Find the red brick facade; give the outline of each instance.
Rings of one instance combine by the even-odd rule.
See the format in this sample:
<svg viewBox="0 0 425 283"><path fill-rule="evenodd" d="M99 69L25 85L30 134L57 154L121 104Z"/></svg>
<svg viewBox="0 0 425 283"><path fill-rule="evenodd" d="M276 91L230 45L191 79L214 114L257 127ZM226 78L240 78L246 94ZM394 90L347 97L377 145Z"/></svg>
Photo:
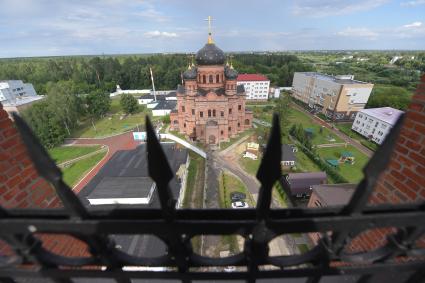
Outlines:
<svg viewBox="0 0 425 283"><path fill-rule="evenodd" d="M242 89L237 87L236 83L237 73L230 67L223 64L211 65L199 65L190 67L185 73L192 72L192 77L184 77L184 85L178 89L177 96L177 110L170 113L171 127L172 130L177 130L181 133L189 137L193 140L197 140L209 144L216 144L222 141L227 141L232 137L245 130L251 127L253 114L245 109L245 93Z"/></svg>

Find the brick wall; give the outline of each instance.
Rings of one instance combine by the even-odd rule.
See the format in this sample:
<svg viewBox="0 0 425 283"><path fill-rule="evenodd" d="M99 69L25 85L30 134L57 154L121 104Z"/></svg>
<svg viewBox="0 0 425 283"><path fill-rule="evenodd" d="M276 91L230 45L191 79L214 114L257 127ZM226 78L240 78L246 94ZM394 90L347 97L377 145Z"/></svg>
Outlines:
<svg viewBox="0 0 425 283"><path fill-rule="evenodd" d="M38 175L28 155L25 147L17 130L0 102L0 206L6 208L60 208L62 205L55 192L53 187ZM62 255L69 256L84 256L88 254L86 245L75 238L64 235L55 235L39 234L35 236L42 239L44 247L52 252ZM10 247L4 242L0 240L0 255L7 255L11 253Z"/></svg>
<svg viewBox="0 0 425 283"><path fill-rule="evenodd" d="M43 179L39 177L28 155L25 147L13 123L10 119L0 102L0 203L2 207L9 208L15 207L24 208L33 208L40 207L44 208L53 207L57 207L60 203L53 188Z"/></svg>
<svg viewBox="0 0 425 283"><path fill-rule="evenodd" d="M405 119L388 167L379 178L373 193L368 202L373 205L378 204L389 203L393 204L415 202L423 202L425 198L425 158L425 75L423 75L406 113ZM374 229L363 233L355 238L351 243L351 250L356 252L370 250L386 244L386 235L394 230L390 228ZM425 247L425 236L416 243L419 245Z"/></svg>

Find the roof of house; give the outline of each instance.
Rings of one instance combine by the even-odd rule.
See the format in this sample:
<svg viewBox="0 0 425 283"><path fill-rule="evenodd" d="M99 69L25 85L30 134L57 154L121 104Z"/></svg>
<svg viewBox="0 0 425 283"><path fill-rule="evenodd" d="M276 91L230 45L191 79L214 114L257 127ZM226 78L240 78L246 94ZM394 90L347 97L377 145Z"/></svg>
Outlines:
<svg viewBox="0 0 425 283"><path fill-rule="evenodd" d="M344 76L333 76L325 74L323 74L315 72L297 72L303 74L306 76L313 77L322 80L333 82L340 84L369 84L366 82L355 80L347 77L351 77L349 75L345 76L348 78L344 78Z"/></svg>
<svg viewBox="0 0 425 283"><path fill-rule="evenodd" d="M237 81L269 81L269 80L266 76L259 74L239 74L237 78Z"/></svg>
<svg viewBox="0 0 425 283"><path fill-rule="evenodd" d="M290 173L287 175L287 179L290 186L291 190L294 194L301 193L305 193L306 190L310 190L310 188L314 185L322 184L323 183L327 181L327 176L326 172L310 172L306 173Z"/></svg>
<svg viewBox="0 0 425 283"><path fill-rule="evenodd" d="M88 199L121 198L144 198L148 197L150 191L153 184L152 178L146 177L133 177L109 176L102 179L101 181L95 188L87 197Z"/></svg>
<svg viewBox="0 0 425 283"><path fill-rule="evenodd" d="M160 100L157 105L152 109L155 110L172 110L176 108L177 102L178 101L170 100Z"/></svg>
<svg viewBox="0 0 425 283"><path fill-rule="evenodd" d="M344 205L348 203L357 186L356 184L325 184L321 185L316 185L312 186L313 193L317 195L321 200L323 206L329 206Z"/></svg>
<svg viewBox="0 0 425 283"><path fill-rule="evenodd" d="M128 183L132 184L137 182L139 190L143 192L150 189L148 166L146 156L146 144L140 144L137 148L130 150L121 150L116 152L90 181L79 193L79 197L84 199L95 196L98 194L102 195L106 192L111 193L111 196L105 194L105 198L113 198L115 194L120 193L114 191L108 190L99 193L95 192L100 189L102 191L102 180L109 178L117 178L114 180L121 181L121 188L125 187ZM188 152L187 148L181 148L172 143L161 143L162 148L170 164L172 171L176 172L181 164L185 164L187 160ZM180 191L180 184L177 178L173 178L169 184L170 188L175 199L178 198ZM155 192L149 205L139 205L143 207L159 207L159 201ZM102 206L102 209L107 209L115 206ZM95 207L87 205L92 209L99 209ZM132 190L125 192L131 194ZM107 182L106 185L112 184ZM137 179L131 179L135 177Z"/></svg>
<svg viewBox="0 0 425 283"><path fill-rule="evenodd" d="M282 150L281 161L296 161L296 157L294 151L293 152L293 147L291 145L283 144L282 146Z"/></svg>
<svg viewBox="0 0 425 283"><path fill-rule="evenodd" d="M400 110L390 107L382 107L380 108L375 108L363 109L358 112L360 112L372 117L373 117L389 124L394 125L397 121L401 114L405 113L404 112Z"/></svg>
<svg viewBox="0 0 425 283"><path fill-rule="evenodd" d="M164 100L169 97L176 97L177 93L174 91L173 91L166 94L156 94L156 97L157 100ZM139 95L138 99L154 99L155 97L153 94L148 94L140 96Z"/></svg>
<svg viewBox="0 0 425 283"><path fill-rule="evenodd" d="M341 154L342 157L353 157L353 156L352 152L348 151L343 151Z"/></svg>

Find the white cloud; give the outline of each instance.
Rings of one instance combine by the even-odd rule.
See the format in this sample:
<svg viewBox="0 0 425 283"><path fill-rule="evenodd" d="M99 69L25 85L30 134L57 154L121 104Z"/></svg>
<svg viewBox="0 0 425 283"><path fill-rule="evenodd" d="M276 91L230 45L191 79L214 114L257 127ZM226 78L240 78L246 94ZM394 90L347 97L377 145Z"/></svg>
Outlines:
<svg viewBox="0 0 425 283"><path fill-rule="evenodd" d="M297 0L292 8L292 13L299 16L318 17L325 17L335 15L341 15L354 13L360 11L365 11L370 10L385 4L389 0L362 0L352 1L330 0L319 1L315 0Z"/></svg>
<svg viewBox="0 0 425 283"><path fill-rule="evenodd" d="M412 22L414 23L404 25L403 27L406 28L417 28L422 27L423 23L422 25L422 22L416 21L418 22Z"/></svg>
<svg viewBox="0 0 425 283"><path fill-rule="evenodd" d="M172 32L168 32L155 30L156 31L149 31L145 33L144 32L145 37L152 38L173 38L178 37L177 33Z"/></svg>
<svg viewBox="0 0 425 283"><path fill-rule="evenodd" d="M159 22L166 22L170 20L170 18L166 16L161 12L157 11L152 5L149 5L145 10L138 12L137 12L133 14L149 20Z"/></svg>
<svg viewBox="0 0 425 283"><path fill-rule="evenodd" d="M413 0L415 1L411 1L401 2L400 5L403 6L409 6L413 7L411 6L425 5L425 0Z"/></svg>
<svg viewBox="0 0 425 283"><path fill-rule="evenodd" d="M349 27L344 30L337 32L337 35L341 36L350 37L358 37L367 38L371 40L372 40L376 39L379 35L379 33L375 31L371 30L367 28L355 28Z"/></svg>

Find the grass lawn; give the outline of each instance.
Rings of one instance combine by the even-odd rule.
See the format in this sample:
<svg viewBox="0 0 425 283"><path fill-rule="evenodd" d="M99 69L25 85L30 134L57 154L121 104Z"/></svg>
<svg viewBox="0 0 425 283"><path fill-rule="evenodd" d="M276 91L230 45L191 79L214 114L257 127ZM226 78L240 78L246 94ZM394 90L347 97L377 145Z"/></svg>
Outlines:
<svg viewBox="0 0 425 283"><path fill-rule="evenodd" d="M74 163L68 167L62 169L64 182L70 186L71 188L91 169L106 155L107 151L106 150L104 151L96 154L90 157Z"/></svg>
<svg viewBox="0 0 425 283"><path fill-rule="evenodd" d="M151 117L151 111L142 105L139 105L139 112L129 115L125 115L121 107L119 98L112 98L111 107L108 115L94 122L96 130L93 127L90 119L83 120L77 129L72 132L71 137L95 138L108 136L128 131L139 126L141 132L145 130L144 128L146 115L149 115L152 121L160 120L163 117Z"/></svg>
<svg viewBox="0 0 425 283"><path fill-rule="evenodd" d="M352 125L352 123L339 123L334 125L342 132L351 138L352 138L359 141L360 143L368 148L373 151L376 151L379 146L375 143L369 140L351 129Z"/></svg>
<svg viewBox="0 0 425 283"><path fill-rule="evenodd" d="M347 164L340 164L337 171L350 182L357 183L363 178L363 174L362 170L368 161L368 157L359 151L353 146L350 145L346 147L342 146L343 147L326 148L318 148L317 152L323 160L330 159L339 159L341 152L345 151L349 151L353 154L355 158L355 162L353 165Z"/></svg>
<svg viewBox="0 0 425 283"><path fill-rule="evenodd" d="M205 165L205 159L193 152L189 150L190 162L188 169L188 173L185 194L183 202L183 208L203 208L203 191L204 187Z"/></svg>
<svg viewBox="0 0 425 283"><path fill-rule="evenodd" d="M49 154L54 161L58 164L62 163L66 161L71 160L76 158L90 153L100 149L101 148L100 144L95 146L72 146L56 147L49 150Z"/></svg>
<svg viewBox="0 0 425 283"><path fill-rule="evenodd" d="M320 144L341 143L343 141L329 130L330 129L324 128L318 124L310 117L306 114L296 109L292 108L291 111L291 115L290 120L292 124L301 124L304 128L312 128L314 131L312 143L316 145ZM329 136L336 140L334 142L329 141ZM322 133L319 132L322 127Z"/></svg>
<svg viewBox="0 0 425 283"><path fill-rule="evenodd" d="M249 158L245 158L241 156L240 158L239 156L239 163L244 170L251 175L254 176L256 175L258 169L261 162L261 160L259 157L257 160L253 160Z"/></svg>
<svg viewBox="0 0 425 283"><path fill-rule="evenodd" d="M220 206L223 208L231 208L231 201L230 194L233 192L241 192L247 195L246 201L252 209L254 206L254 202L251 195L247 190L245 186L239 179L232 175L228 173L222 173L221 177L220 175L219 186Z"/></svg>
<svg viewBox="0 0 425 283"><path fill-rule="evenodd" d="M297 153L296 151L297 164L296 162L297 172L317 172L322 171L311 159L300 150L299 149Z"/></svg>

